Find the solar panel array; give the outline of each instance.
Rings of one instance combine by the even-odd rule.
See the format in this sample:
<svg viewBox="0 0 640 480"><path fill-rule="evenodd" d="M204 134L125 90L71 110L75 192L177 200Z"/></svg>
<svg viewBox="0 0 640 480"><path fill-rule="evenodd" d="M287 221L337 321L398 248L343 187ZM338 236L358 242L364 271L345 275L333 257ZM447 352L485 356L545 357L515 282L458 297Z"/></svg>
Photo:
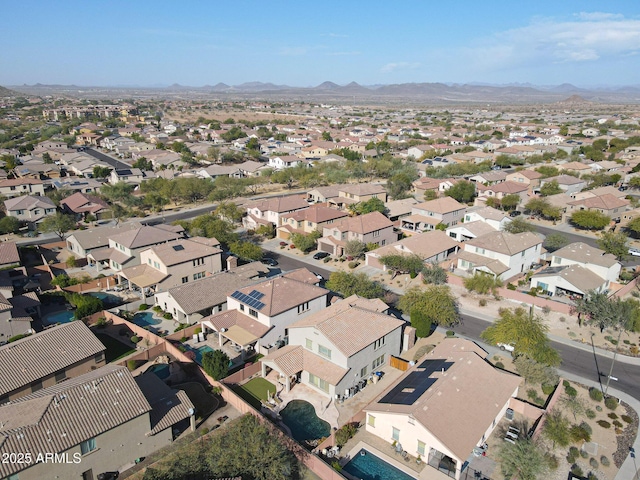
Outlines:
<svg viewBox="0 0 640 480"><path fill-rule="evenodd" d="M238 291L232 292L231 297L241 302L258 311L264 308L265 304L258 300L265 295L254 290L248 295ZM260 295L256 298L255 296L251 296L251 294L256 294Z"/></svg>
<svg viewBox="0 0 640 480"><path fill-rule="evenodd" d="M259 300L266 295L256 290L252 290L248 295L251 297L256 299Z"/></svg>

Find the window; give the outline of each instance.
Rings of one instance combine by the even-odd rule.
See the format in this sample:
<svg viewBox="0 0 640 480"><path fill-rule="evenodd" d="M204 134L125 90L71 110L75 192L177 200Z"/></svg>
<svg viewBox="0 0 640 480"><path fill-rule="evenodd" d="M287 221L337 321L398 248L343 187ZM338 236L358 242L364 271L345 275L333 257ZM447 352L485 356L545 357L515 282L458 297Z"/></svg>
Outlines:
<svg viewBox="0 0 640 480"><path fill-rule="evenodd" d="M381 356L375 359L372 363L372 370L374 370L381 365L384 364L385 355L381 355Z"/></svg>
<svg viewBox="0 0 640 480"><path fill-rule="evenodd" d="M426 447L425 443L419 440L417 442L417 453L422 456L424 456Z"/></svg>
<svg viewBox="0 0 640 480"><path fill-rule="evenodd" d="M193 279L195 280L206 277L205 276L205 272L200 272L193 275Z"/></svg>
<svg viewBox="0 0 640 480"><path fill-rule="evenodd" d="M415 420L413 416L408 416L407 419L408 424L413 425L415 425Z"/></svg>
<svg viewBox="0 0 640 480"><path fill-rule="evenodd" d="M360 377L363 378L367 375L367 366L365 366L361 369L360 373Z"/></svg>
<svg viewBox="0 0 640 480"><path fill-rule="evenodd" d="M66 374L65 370L61 370L55 374L55 379L56 383L58 383L66 379Z"/></svg>
<svg viewBox="0 0 640 480"><path fill-rule="evenodd" d="M36 209L35 211L34 209L34 214L37 215L39 215L40 214L40 210Z"/></svg>
<svg viewBox="0 0 640 480"><path fill-rule="evenodd" d="M309 302L305 302L305 303L298 305L297 310L298 310L298 314L305 312L309 310Z"/></svg>
<svg viewBox="0 0 640 480"><path fill-rule="evenodd" d="M257 318L258 316L258 314L256 310L250 308L249 311L249 315L254 317Z"/></svg>
<svg viewBox="0 0 640 480"><path fill-rule="evenodd" d="M35 392L42 389L43 387L42 381L40 380L36 381L31 384L31 391L34 392Z"/></svg>
<svg viewBox="0 0 640 480"><path fill-rule="evenodd" d="M94 355L94 361L95 363L99 363L103 362L105 358L104 353L105 352L100 352Z"/></svg>
<svg viewBox="0 0 640 480"><path fill-rule="evenodd" d="M306 339L306 345L305 345L308 350L312 350L313 348L313 344L312 340L308 339Z"/></svg>
<svg viewBox="0 0 640 480"><path fill-rule="evenodd" d="M476 253L478 253L482 255L486 254L485 253L485 249L477 247L475 247Z"/></svg>
<svg viewBox="0 0 640 480"><path fill-rule="evenodd" d="M377 230L373 232L372 236L375 237L379 237L380 235L380 230Z"/></svg>
<svg viewBox="0 0 640 480"><path fill-rule="evenodd" d="M151 265L151 262L152 264L150 257L148 260L148 264Z"/></svg>
<svg viewBox="0 0 640 480"><path fill-rule="evenodd" d="M315 386L321 390L325 392L329 392L329 384L327 381L320 378L310 373L309 374L309 382L310 384Z"/></svg>
<svg viewBox="0 0 640 480"><path fill-rule="evenodd" d="M376 350L378 349L385 344L385 335L374 342L374 350Z"/></svg>
<svg viewBox="0 0 640 480"><path fill-rule="evenodd" d="M367 424L372 427L375 427L375 417L369 414Z"/></svg>
<svg viewBox="0 0 640 480"><path fill-rule="evenodd" d="M24 214L24 210L17 210L17 215L22 215Z"/></svg>
<svg viewBox="0 0 640 480"><path fill-rule="evenodd" d="M449 232L449 236L452 238L456 239L457 238L457 234L454 232Z"/></svg>
<svg viewBox="0 0 640 480"><path fill-rule="evenodd" d="M553 259L553 263L556 264L560 264L562 260L560 259L562 258L556 257L554 255Z"/></svg>
<svg viewBox="0 0 640 480"><path fill-rule="evenodd" d="M240 304L240 310L244 312L245 310L245 306L242 304Z"/></svg>
<svg viewBox="0 0 640 480"><path fill-rule="evenodd" d="M307 225L308 227L312 227L313 225L314 224L310 221L307 221Z"/></svg>
<svg viewBox="0 0 640 480"><path fill-rule="evenodd" d="M91 439L85 441L80 444L81 450L81 455L85 455L91 452L92 451L96 450L96 445L95 438L91 438Z"/></svg>
<svg viewBox="0 0 640 480"><path fill-rule="evenodd" d="M400 438L400 430L394 427L392 427L392 439L398 442L399 442Z"/></svg>
<svg viewBox="0 0 640 480"><path fill-rule="evenodd" d="M182 283L185 284L183 283L188 283L188 276L184 276L186 277L182 277Z"/></svg>
<svg viewBox="0 0 640 480"><path fill-rule="evenodd" d="M204 257L201 258L199 258L192 261L194 267L199 265L203 265L204 263Z"/></svg>
<svg viewBox="0 0 640 480"><path fill-rule="evenodd" d="M159 263L155 261L153 263L154 268L159 269L160 267Z"/></svg>
<svg viewBox="0 0 640 480"><path fill-rule="evenodd" d="M331 350L319 344L318 347L318 353L322 356L327 357L325 358L331 359Z"/></svg>
<svg viewBox="0 0 640 480"><path fill-rule="evenodd" d="M82 473L82 480L94 480L92 469L91 469Z"/></svg>

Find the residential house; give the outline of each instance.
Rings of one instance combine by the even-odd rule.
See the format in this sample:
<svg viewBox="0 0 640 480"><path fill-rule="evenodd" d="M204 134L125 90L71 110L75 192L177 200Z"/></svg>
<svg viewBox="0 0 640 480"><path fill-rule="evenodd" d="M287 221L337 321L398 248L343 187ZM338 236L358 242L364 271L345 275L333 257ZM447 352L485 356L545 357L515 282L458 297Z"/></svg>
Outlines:
<svg viewBox="0 0 640 480"><path fill-rule="evenodd" d="M105 365L105 347L85 324L79 320L55 326L0 347L0 404L15 400L68 379L79 376ZM0 337L0 343L5 340L10 337Z"/></svg>
<svg viewBox="0 0 640 480"><path fill-rule="evenodd" d="M591 291L599 292L607 292L609 285L609 281L593 272L589 269L577 264L564 266L554 266L548 267L532 276L530 282L530 288L538 288L541 292L550 296L564 296L564 295L581 297L587 294Z"/></svg>
<svg viewBox="0 0 640 480"><path fill-rule="evenodd" d="M446 226L456 225L463 217L466 209L465 205L458 202L451 197L447 196L420 203L416 205L412 208L412 214L406 217L401 220L401 230L414 233L423 231L434 230L438 224L443 224Z"/></svg>
<svg viewBox="0 0 640 480"><path fill-rule="evenodd" d="M304 165L309 166L310 164L303 158L292 155L287 155L285 156L274 156L270 157L268 162L268 166L277 170L294 167L300 165Z"/></svg>
<svg viewBox="0 0 640 480"><path fill-rule="evenodd" d="M300 210L280 216L281 225L276 230L277 237L286 240L294 233L309 234L317 231L321 233L325 226L329 226L339 220L350 216L345 212L339 211L322 204L314 204L305 209Z"/></svg>
<svg viewBox="0 0 640 480"><path fill-rule="evenodd" d="M572 265L579 265L591 271L601 277L610 282L616 282L620 274L621 266L614 255L607 253L603 250L588 245L582 242L574 242L548 255L551 267L562 267Z"/></svg>
<svg viewBox="0 0 640 480"><path fill-rule="evenodd" d="M277 371L279 376L278 382L283 384L285 391L289 391L293 383L300 383L308 386L332 399L341 395L360 382L367 381L379 367L388 363L391 356L401 353L403 321L378 311L388 307L379 300L369 300L353 295L332 305L321 311L297 321L288 327L289 337L289 344L272 352L262 359L262 376L267 377L267 369Z"/></svg>
<svg viewBox="0 0 640 480"><path fill-rule="evenodd" d="M307 192L307 201L317 203L327 203L331 200L339 196L339 192L343 185L328 185L330 186L317 187Z"/></svg>
<svg viewBox="0 0 640 480"><path fill-rule="evenodd" d="M27 195L25 196L15 197L4 201L5 209L8 216L14 217L23 222L27 223L30 229L35 229L36 225L42 221L45 217L56 214L56 204L46 196L35 196Z"/></svg>
<svg viewBox="0 0 640 480"><path fill-rule="evenodd" d="M108 179L108 182L112 185L122 182L129 184L138 185L145 179L144 174L141 169L137 168L128 168L126 169L114 169L112 170Z"/></svg>
<svg viewBox="0 0 640 480"><path fill-rule="evenodd" d="M491 170L493 171L482 172L475 175L469 177L469 180L475 183L487 186L494 185L507 181L507 173L502 171L495 171Z"/></svg>
<svg viewBox="0 0 640 480"><path fill-rule="evenodd" d="M506 225L511 222L511 218L504 212L492 207L480 206L476 206L471 208L470 208L465 212L464 221L466 223L481 221L490 225L496 230L503 230Z"/></svg>
<svg viewBox="0 0 640 480"><path fill-rule="evenodd" d="M318 250L330 253L331 255L338 256L344 255L344 249L348 241L357 240L365 244L375 244L379 246L383 246L396 241L397 237L394 231L393 224L389 219L379 212L376 211L357 216L345 218L329 226L323 227L323 236L318 239Z"/></svg>
<svg viewBox="0 0 640 480"><path fill-rule="evenodd" d="M227 296L239 289L262 281L270 269L259 262L252 262L241 266L211 275L197 281L184 284L155 293L155 304L161 307L166 312L171 313L174 319L180 323L187 323L192 324L202 319L202 318L227 309Z"/></svg>
<svg viewBox="0 0 640 480"><path fill-rule="evenodd" d="M103 184L101 182L91 178L67 177L56 179L51 183L54 188L58 190L66 190L74 192L79 192L88 194L95 193L99 193L100 190Z"/></svg>
<svg viewBox="0 0 640 480"><path fill-rule="evenodd" d="M576 211L584 210L597 211L606 215L613 220L620 220L622 213L628 209L630 205L630 201L624 198L620 198L610 194L602 195L570 201L567 205L568 206L567 213L571 214Z"/></svg>
<svg viewBox="0 0 640 480"><path fill-rule="evenodd" d="M494 185L486 186L478 184L477 187L478 196L475 203L482 204L489 198L494 198L499 201L506 196L514 194L520 196L520 202L526 202L528 198L528 185L509 181L505 181Z"/></svg>
<svg viewBox="0 0 640 480"><path fill-rule="evenodd" d="M432 192L436 196L440 196L459 181L459 180L451 178L445 179L437 179L429 177L421 177L412 183L414 191L414 197L420 200L424 200L427 192Z"/></svg>
<svg viewBox="0 0 640 480"><path fill-rule="evenodd" d="M31 462L0 463L0 477L26 480L48 478L113 478L109 474L120 470L159 449L171 445L174 438L174 428L193 416L194 407L184 391L173 390L151 372L134 378L125 366L108 365L20 398L0 407L0 434L4 440L0 446L0 454L4 457L19 451L32 453ZM55 462L44 458L44 454L66 459Z"/></svg>
<svg viewBox="0 0 640 480"><path fill-rule="evenodd" d="M393 222L399 227L400 219L401 219L410 215L412 211L414 205L421 203L413 197L408 198L390 201L385 204L386 210L385 215Z"/></svg>
<svg viewBox="0 0 640 480"><path fill-rule="evenodd" d="M483 445L505 414L512 398L517 396L521 378L504 370L498 369L485 360L487 353L471 341L457 338L446 339L415 364L364 408L366 431L388 442L396 443L396 450L406 451L411 455L422 458L428 469L433 468L455 479L460 479L466 461L473 453L475 447Z"/></svg>
<svg viewBox="0 0 640 480"><path fill-rule="evenodd" d="M540 180L540 188L546 184L555 181L557 182L561 190L568 195L572 195L579 192L587 186L587 182L576 177L569 175L564 174L559 176L545 178Z"/></svg>
<svg viewBox="0 0 640 480"><path fill-rule="evenodd" d="M386 267L381 263L380 258L387 255L416 255L423 259L425 264L436 263L440 263L458 251L459 243L443 232L439 230L435 230L416 235L410 236L385 246L366 252L365 257L365 265L386 271Z"/></svg>
<svg viewBox="0 0 640 480"><path fill-rule="evenodd" d="M11 198L22 195L29 195L44 196L44 186L41 180L26 178L16 178L10 179L0 180L0 195L9 198Z"/></svg>
<svg viewBox="0 0 640 480"><path fill-rule="evenodd" d="M387 202L387 193L385 187L381 185L366 183L361 183L357 184L349 184L343 185L338 188L338 197L328 198L328 204L341 210L347 209L349 206L375 198L379 199L383 202Z"/></svg>
<svg viewBox="0 0 640 480"><path fill-rule="evenodd" d="M54 178L59 178L61 173L58 165L54 164L50 164L39 161L31 160L33 161L26 161L22 159L23 164L18 166L13 169L14 174L18 177L23 178L41 179Z"/></svg>
<svg viewBox="0 0 640 480"><path fill-rule="evenodd" d="M69 252L77 258L86 258L88 254L94 251L109 246L109 237L118 233L138 228L140 225L133 222L128 222L113 226L106 226L94 228L86 230L77 230L67 237L66 242L66 247Z"/></svg>
<svg viewBox="0 0 640 480"><path fill-rule="evenodd" d="M214 238L193 237L186 239L176 239L160 244L156 244L140 252L140 264L125 268L118 273L119 278L127 280L130 286L134 285L143 291L147 289L155 293L204 278L222 270L220 243Z"/></svg>
<svg viewBox="0 0 640 480"><path fill-rule="evenodd" d="M275 228L281 224L280 216L307 208L309 205L303 196L297 195L288 195L290 196L275 197L252 202L247 205L247 216L243 218L243 223L246 229L254 229L262 225L266 225Z"/></svg>
<svg viewBox="0 0 640 480"><path fill-rule="evenodd" d="M408 148L407 152L408 156L412 156L416 160L421 159L425 154L433 152L435 150L433 146L425 144L426 145L416 145Z"/></svg>
<svg viewBox="0 0 640 480"><path fill-rule="evenodd" d="M60 207L67 213L75 215L77 217L85 218L90 214L99 219L110 216L110 207L107 202L98 197L79 192L77 192L72 195L60 201Z"/></svg>
<svg viewBox="0 0 640 480"><path fill-rule="evenodd" d="M446 234L460 243L470 239L476 238L485 234L494 232L497 230L490 224L479 220L466 222L446 228Z"/></svg>
<svg viewBox="0 0 640 480"><path fill-rule="evenodd" d="M267 354L278 346L284 345L288 327L300 319L325 309L328 303L327 297L329 291L316 285L318 281L315 275L305 269L300 269L259 283L238 289L227 296L227 310L204 318L201 322L204 331L215 331L221 348L225 343L231 343L235 349L243 355L247 352L256 351Z"/></svg>
<svg viewBox="0 0 640 480"><path fill-rule="evenodd" d="M6 269L18 266L21 264L21 260L17 246L15 242L12 241L8 242L0 242L0 270L6 270Z"/></svg>
<svg viewBox="0 0 640 480"><path fill-rule="evenodd" d="M243 177L242 171L238 167L237 165L211 165L207 167L201 169L196 173L199 177L207 179L214 180L219 177L226 177L239 178Z"/></svg>
<svg viewBox="0 0 640 480"><path fill-rule="evenodd" d="M144 225L113 234L108 237L108 247L91 251L87 256L89 264L94 264L99 272L103 267L112 269L117 272L123 268L140 264L140 253L152 246L184 238L184 231L182 227L161 224L153 226Z"/></svg>
<svg viewBox="0 0 640 480"><path fill-rule="evenodd" d="M507 181L524 184L528 186L532 190L538 187L541 179L544 176L538 172L534 170L521 170L507 174L506 179Z"/></svg>
<svg viewBox="0 0 640 480"><path fill-rule="evenodd" d="M470 273L483 272L490 274L503 280L509 279L529 269L531 265L539 260L541 254L542 240L536 234L529 232L515 234L499 231L468 240L463 243L463 250L458 252L457 267L469 271Z"/></svg>

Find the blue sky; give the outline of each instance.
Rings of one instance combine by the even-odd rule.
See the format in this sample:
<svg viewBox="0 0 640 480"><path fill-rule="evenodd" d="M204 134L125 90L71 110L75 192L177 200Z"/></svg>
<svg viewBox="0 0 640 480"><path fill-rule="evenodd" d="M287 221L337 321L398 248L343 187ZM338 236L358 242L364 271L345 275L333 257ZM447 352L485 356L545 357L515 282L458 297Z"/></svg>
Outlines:
<svg viewBox="0 0 640 480"><path fill-rule="evenodd" d="M111 85L167 85L175 83L196 86L257 81L298 86L315 86L327 80L343 85L352 81L367 85L415 82L482 82L500 84L519 82L540 85L570 83L580 86L640 84L640 1L539 1L534 2L445 0L401 1L241 1L90 1L2 1L3 22L0 31L0 85L42 84Z"/></svg>

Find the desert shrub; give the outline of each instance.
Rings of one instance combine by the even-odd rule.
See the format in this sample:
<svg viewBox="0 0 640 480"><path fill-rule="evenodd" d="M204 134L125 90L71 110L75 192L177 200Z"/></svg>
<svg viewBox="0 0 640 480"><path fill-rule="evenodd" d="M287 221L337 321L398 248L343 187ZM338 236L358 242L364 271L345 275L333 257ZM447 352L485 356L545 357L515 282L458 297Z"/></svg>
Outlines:
<svg viewBox="0 0 640 480"><path fill-rule="evenodd" d="M580 450L580 456L585 459L589 457L589 456L588 452L584 451L585 450Z"/></svg>
<svg viewBox="0 0 640 480"><path fill-rule="evenodd" d="M479 300L479 306L483 307L487 305L487 300L483 298Z"/></svg>
<svg viewBox="0 0 640 480"><path fill-rule="evenodd" d="M603 392L595 387L591 387L589 390L589 395L592 400L599 402L603 400Z"/></svg>
<svg viewBox="0 0 640 480"><path fill-rule="evenodd" d="M159 305L155 305L152 309L154 311L158 313L159 313L163 310L162 309Z"/></svg>
<svg viewBox="0 0 640 480"><path fill-rule="evenodd" d="M165 313L163 316L164 319L169 320L173 318L172 314L170 313Z"/></svg>
<svg viewBox="0 0 640 480"><path fill-rule="evenodd" d="M514 363L516 369L519 374L527 380L527 382L534 384L541 384L545 383L554 384L558 383L558 376L554 368L539 363L523 355L521 355L515 358Z"/></svg>
<svg viewBox="0 0 640 480"><path fill-rule="evenodd" d="M608 458L604 455L603 454L600 458L600 463L604 466L606 467L610 465L610 462Z"/></svg>
<svg viewBox="0 0 640 480"><path fill-rule="evenodd" d="M612 426L611 425L608 421L602 420L598 420L596 423L603 428L608 429Z"/></svg>
<svg viewBox="0 0 640 480"><path fill-rule="evenodd" d="M577 391L574 387L570 386L566 386L568 387L565 387L565 394L571 398L575 398L577 395Z"/></svg>
<svg viewBox="0 0 640 480"><path fill-rule="evenodd" d="M516 286L510 283L508 284L507 285L507 289L510 290L514 291L518 288Z"/></svg>
<svg viewBox="0 0 640 480"><path fill-rule="evenodd" d="M592 433L592 428L588 423L583 421L584 422L581 422L579 426L591 435Z"/></svg>
<svg viewBox="0 0 640 480"><path fill-rule="evenodd" d="M597 460L595 458L591 457L589 461L590 466L593 468L598 468L599 464Z"/></svg>
<svg viewBox="0 0 640 480"><path fill-rule="evenodd" d="M542 388L543 393L546 395L550 395L554 391L555 387L553 384L544 383L541 388Z"/></svg>
<svg viewBox="0 0 640 480"><path fill-rule="evenodd" d="M135 335L130 338L130 341L135 344L139 343L141 339L137 336Z"/></svg>
<svg viewBox="0 0 640 480"><path fill-rule="evenodd" d="M505 367L503 363L498 361L498 362L495 363L495 367L500 369L504 369Z"/></svg>
<svg viewBox="0 0 640 480"><path fill-rule="evenodd" d="M586 415L588 419L593 419L596 417L596 413L592 410L591 409L587 409L585 412L585 416Z"/></svg>
<svg viewBox="0 0 640 480"><path fill-rule="evenodd" d="M632 417L631 417L627 415L621 415L621 417L620 417L624 422L628 423L632 423L633 421Z"/></svg>
<svg viewBox="0 0 640 480"><path fill-rule="evenodd" d="M138 310L141 311L147 310L149 307L149 305L143 303L139 305Z"/></svg>
<svg viewBox="0 0 640 480"><path fill-rule="evenodd" d="M618 418L617 414L613 413L615 412L611 412L607 415L610 419L614 420Z"/></svg>
<svg viewBox="0 0 640 480"><path fill-rule="evenodd" d="M590 432L585 429L582 425L572 425L570 429L569 434L571 438L574 442L578 442L582 440L588 442L591 438Z"/></svg>
<svg viewBox="0 0 640 480"><path fill-rule="evenodd" d="M348 267L351 269L353 269L359 266L359 262L355 261L352 261L348 263Z"/></svg>
<svg viewBox="0 0 640 480"><path fill-rule="evenodd" d="M201 327L198 327L194 330L194 334L198 334L202 332L202 328Z"/></svg>
<svg viewBox="0 0 640 480"><path fill-rule="evenodd" d="M622 428L623 426L623 425L619 420L615 420L611 423L616 427L618 428Z"/></svg>
<svg viewBox="0 0 640 480"><path fill-rule="evenodd" d="M545 316L550 314L549 313L551 312L551 308L549 306L545 305L546 306L542 307L542 311Z"/></svg>
<svg viewBox="0 0 640 480"><path fill-rule="evenodd" d="M567 380L563 380L562 385L563 383L563 387L565 387L565 388L570 386L570 382Z"/></svg>
<svg viewBox="0 0 640 480"><path fill-rule="evenodd" d="M612 397L607 397L605 400L605 406L611 410L615 410L616 409L618 405L618 401L616 398Z"/></svg>
<svg viewBox="0 0 640 480"><path fill-rule="evenodd" d="M601 412L603 411L602 407L599 405L596 406L596 411Z"/></svg>
<svg viewBox="0 0 640 480"><path fill-rule="evenodd" d="M137 361L132 359L127 361L127 367L129 371L132 371L136 369L137 362L135 362Z"/></svg>
<svg viewBox="0 0 640 480"><path fill-rule="evenodd" d="M451 330L447 330L446 332L446 336L449 337L453 337L455 336L455 332Z"/></svg>
<svg viewBox="0 0 640 480"><path fill-rule="evenodd" d="M583 477L584 472L583 471L577 464L573 464L570 471L575 476L579 477Z"/></svg>
<svg viewBox="0 0 640 480"><path fill-rule="evenodd" d="M104 317L99 317L95 323L93 324L98 328L105 328L107 323L106 318Z"/></svg>
<svg viewBox="0 0 640 480"><path fill-rule="evenodd" d="M424 345L419 348L418 349L414 355L413 360L417 361L425 355L435 348L435 346L433 345Z"/></svg>
<svg viewBox="0 0 640 480"><path fill-rule="evenodd" d="M323 259L323 263L329 263L327 262L331 261L331 257L326 257Z"/></svg>
<svg viewBox="0 0 640 480"><path fill-rule="evenodd" d="M210 429L206 427L200 430L200 435L203 436L209 433Z"/></svg>
<svg viewBox="0 0 640 480"><path fill-rule="evenodd" d="M336 445L340 447L344 446L350 438L352 438L357 432L357 428L353 423L348 423L342 427L335 433L335 437Z"/></svg>
<svg viewBox="0 0 640 480"><path fill-rule="evenodd" d="M340 472L342 469L342 467L338 461L333 461L331 464L332 468L338 472Z"/></svg>
<svg viewBox="0 0 640 480"><path fill-rule="evenodd" d="M559 466L558 458L554 455L546 455L545 458L547 462L547 464L550 470L557 470Z"/></svg>

